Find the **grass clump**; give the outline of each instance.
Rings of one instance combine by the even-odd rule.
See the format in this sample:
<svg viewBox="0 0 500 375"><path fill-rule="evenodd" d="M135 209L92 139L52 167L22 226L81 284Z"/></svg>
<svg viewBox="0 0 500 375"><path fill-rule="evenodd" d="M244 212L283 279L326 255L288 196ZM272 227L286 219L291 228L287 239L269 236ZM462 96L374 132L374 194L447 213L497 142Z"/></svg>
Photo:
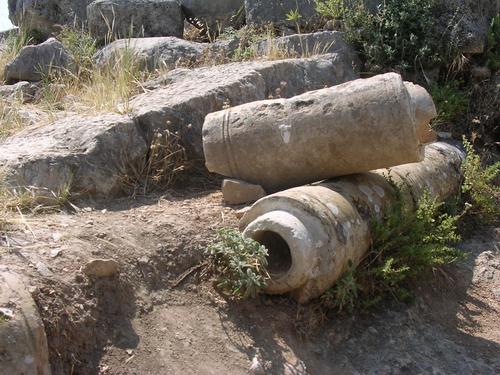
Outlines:
<svg viewBox="0 0 500 375"><path fill-rule="evenodd" d="M93 57L97 51L97 41L86 31L65 26L57 36L60 41L72 56L78 69L77 76L81 79L88 79L94 68L94 64Z"/></svg>
<svg viewBox="0 0 500 375"><path fill-rule="evenodd" d="M365 309L374 305L389 297L399 300L407 300L411 295L407 284L419 275L444 265L452 263L464 257L464 253L452 246L460 240L460 236L457 231L457 223L459 216L450 215L444 212L442 203L438 203L427 194L420 198L416 212L406 207L401 194L401 190L397 187L395 195L395 203L386 213L381 220L374 221L372 227L372 244L371 248L357 268L350 264L347 270L334 286L324 293L320 300L323 307L340 311L346 310Z"/></svg>
<svg viewBox="0 0 500 375"><path fill-rule="evenodd" d="M93 59L97 46L97 41L84 31L68 28L64 28L58 36L75 60L77 68L76 73L68 71L54 71L43 77L42 84L41 104L50 111L71 110L87 113L89 110L95 112L111 112L126 113L130 111L129 100L140 91L141 83L152 77L150 72L144 72L132 48L125 48L115 53L109 63L103 66L97 66Z"/></svg>
<svg viewBox="0 0 500 375"><path fill-rule="evenodd" d="M217 240L212 243L205 252L210 258L214 269L218 277L217 286L229 295L240 298L256 297L265 286L269 275L266 269L268 252L266 248L257 242L249 238L244 237L237 230L231 229L221 229L217 231Z"/></svg>
<svg viewBox="0 0 500 375"><path fill-rule="evenodd" d="M485 168L482 167L480 156L475 151L471 143L463 136L463 143L467 153L466 159L463 163L462 168L464 179L462 187L465 202L470 206L468 213L479 218L484 223L492 224L499 221L500 215L500 188L495 182L500 173L500 161Z"/></svg>
<svg viewBox="0 0 500 375"><path fill-rule="evenodd" d="M14 100L7 100L0 98L0 139L1 139L11 134L23 126L24 122L18 111L19 103Z"/></svg>

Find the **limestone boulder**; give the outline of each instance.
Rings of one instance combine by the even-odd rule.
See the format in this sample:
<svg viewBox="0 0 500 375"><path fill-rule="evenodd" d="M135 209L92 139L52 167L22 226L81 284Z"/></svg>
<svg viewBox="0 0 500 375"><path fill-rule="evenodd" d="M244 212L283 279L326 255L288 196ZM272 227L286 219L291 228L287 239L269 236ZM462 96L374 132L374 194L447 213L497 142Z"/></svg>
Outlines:
<svg viewBox="0 0 500 375"><path fill-rule="evenodd" d="M140 37L151 37L168 36L183 37L184 17L179 2L175 0L123 0L119 1L107 0L97 0L88 5L87 9L88 27L92 36L101 41L110 41L121 38Z"/></svg>
<svg viewBox="0 0 500 375"><path fill-rule="evenodd" d="M11 85L0 85L0 98L11 99L16 99L24 103L29 103L35 99L40 89L40 84L36 84L29 82L25 81L21 81Z"/></svg>
<svg viewBox="0 0 500 375"><path fill-rule="evenodd" d="M14 25L22 26L43 36L47 36L53 32L56 25L80 25L84 23L86 19L86 6L93 0L8 0L9 16Z"/></svg>
<svg viewBox="0 0 500 375"><path fill-rule="evenodd" d="M315 0L245 0L245 4L246 20L247 24L256 25L265 25L270 23L295 29L297 23L302 27L312 23L319 19L319 15L316 11L316 4ZM297 11L300 17L297 21L287 20L287 14Z"/></svg>
<svg viewBox="0 0 500 375"><path fill-rule="evenodd" d="M161 67L171 69L175 68L178 64L186 64L193 63L202 55L207 46L206 44L192 42L174 37L153 37L151 38L141 38L121 39L111 43L98 52L94 58L98 66L102 67L108 65L113 65L126 51L130 51L143 69L153 70Z"/></svg>
<svg viewBox="0 0 500 375"><path fill-rule="evenodd" d="M202 126L206 115L226 107L264 99L277 94L289 97L311 90L339 84L356 78L351 65L342 54L333 54L312 58L277 61L238 63L195 69L175 69L157 80L143 85L147 91L131 100L130 105L132 113L128 115L106 114L91 116L69 116L44 127L30 128L0 143L0 170L4 171L7 183L12 186L25 186L42 187L57 193L64 189L94 196L108 197L119 195L123 190L123 178L144 162L154 134L158 131L178 131L190 161L203 163Z"/></svg>
<svg viewBox="0 0 500 375"><path fill-rule="evenodd" d="M187 19L198 21L203 26L218 33L219 28L221 32L227 26L232 25L237 26L243 22L244 16L244 0L181 0L182 7Z"/></svg>
<svg viewBox="0 0 500 375"><path fill-rule="evenodd" d="M75 63L73 58L61 43L53 37L38 45L30 45L23 47L17 57L5 67L4 78L6 82L28 81L33 82L40 81L51 72L67 70L70 71L75 71Z"/></svg>
<svg viewBox="0 0 500 375"><path fill-rule="evenodd" d="M29 128L4 141L0 148L0 169L4 171L6 182L12 186L30 186L44 188L57 194L66 189L83 194L106 196L115 195L122 191L123 179L129 172L133 162L137 162L147 154L148 146L141 130L133 119L126 115L110 114L103 114L94 116L84 117L76 115L61 119L45 127Z"/></svg>
<svg viewBox="0 0 500 375"><path fill-rule="evenodd" d="M144 88L152 90L135 98L131 102L134 114L142 127L151 131L162 131L169 125L171 131L181 131L189 155L192 159L203 160L202 127L206 115L224 108L267 98L271 96L290 97L307 91L334 85L355 79L356 75L353 71L351 63L344 54L332 54L305 59L296 59L227 64L213 67L201 68L192 71L185 69L174 70L157 81L146 84Z"/></svg>
<svg viewBox="0 0 500 375"><path fill-rule="evenodd" d="M315 33L297 34L280 37L273 39L265 39L257 43L257 55L269 55L274 50L292 57L304 57L332 53L341 53L350 55L355 60L354 52L350 46L344 41L343 33L336 31L324 31Z"/></svg>

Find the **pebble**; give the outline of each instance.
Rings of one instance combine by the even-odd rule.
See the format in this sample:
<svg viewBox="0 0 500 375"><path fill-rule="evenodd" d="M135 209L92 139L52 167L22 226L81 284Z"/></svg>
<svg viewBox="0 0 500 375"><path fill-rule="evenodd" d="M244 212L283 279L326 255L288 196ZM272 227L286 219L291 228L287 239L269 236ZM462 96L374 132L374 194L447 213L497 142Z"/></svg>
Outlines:
<svg viewBox="0 0 500 375"><path fill-rule="evenodd" d="M110 259L93 259L86 264L82 269L83 273L90 277L98 277L96 278L105 277L109 277L114 275L119 272L119 263L114 260Z"/></svg>
<svg viewBox="0 0 500 375"><path fill-rule="evenodd" d="M249 373L253 375L265 375L265 371L264 366L261 359L259 355L255 355L253 359L249 369Z"/></svg>

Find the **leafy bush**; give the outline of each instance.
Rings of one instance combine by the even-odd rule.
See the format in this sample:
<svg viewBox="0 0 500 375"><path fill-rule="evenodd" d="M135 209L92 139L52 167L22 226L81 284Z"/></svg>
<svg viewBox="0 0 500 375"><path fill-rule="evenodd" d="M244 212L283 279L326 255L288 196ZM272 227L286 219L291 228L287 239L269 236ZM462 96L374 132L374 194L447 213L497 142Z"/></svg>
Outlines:
<svg viewBox="0 0 500 375"><path fill-rule="evenodd" d="M451 39L442 36L443 32L436 29L436 16L439 12L436 0L387 0L379 7L377 12L371 13L367 10L362 0L316 0L316 7L319 13L327 18L342 19L347 39L359 50L368 70L372 72L380 72L386 70L395 70L401 72L418 71L425 68L434 68L443 62L449 57L454 57L453 51L455 46Z"/></svg>
<svg viewBox="0 0 500 375"><path fill-rule="evenodd" d="M487 52L486 50L487 64L491 70L496 71L500 69L500 15L498 15L492 19L488 35Z"/></svg>
<svg viewBox="0 0 500 375"><path fill-rule="evenodd" d="M344 17L347 10L344 4L344 0L316 0L316 9L319 14L325 17L335 19L340 19Z"/></svg>
<svg viewBox="0 0 500 375"><path fill-rule="evenodd" d="M268 253L266 248L257 242L251 239L243 237L238 231L231 229L222 229L217 232L217 241L213 242L208 248L206 252L210 257L215 270L219 276L217 286L230 295L242 298L255 297L266 285L266 281L269 277L267 270L266 271Z"/></svg>
<svg viewBox="0 0 500 375"><path fill-rule="evenodd" d="M464 257L463 253L450 245L459 241L460 237L457 231L457 222L460 216L453 216L443 212L443 204L436 202L426 193L419 202L417 210L413 211L405 207L400 189L396 188L395 203L380 221L374 221L372 227L372 247L358 267L354 268L351 264L343 276L321 298L322 305L328 309L345 310L352 310L356 308L367 308L381 301L386 297L392 297L399 300L405 300L411 295L407 287L408 281L428 270L453 262Z"/></svg>
<svg viewBox="0 0 500 375"><path fill-rule="evenodd" d="M474 150L473 145L463 136L463 142L467 155L462 167L464 178L464 182L461 188L466 200L469 200L470 208L469 213L478 216L483 222L492 223L499 220L500 216L500 188L494 182L500 172L500 161L486 168L482 168L480 157Z"/></svg>
<svg viewBox="0 0 500 375"><path fill-rule="evenodd" d="M449 81L442 85L435 83L431 84L431 93L438 112L438 117L433 120L433 125L449 124L464 115L467 111L469 106L470 94L468 91L464 91L460 89L460 83L457 81Z"/></svg>

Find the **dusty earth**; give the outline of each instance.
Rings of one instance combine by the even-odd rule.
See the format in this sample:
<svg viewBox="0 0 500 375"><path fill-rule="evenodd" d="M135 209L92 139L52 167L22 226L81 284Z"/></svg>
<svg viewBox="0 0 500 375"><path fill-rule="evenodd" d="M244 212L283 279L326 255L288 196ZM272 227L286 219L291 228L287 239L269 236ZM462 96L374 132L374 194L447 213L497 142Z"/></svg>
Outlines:
<svg viewBox="0 0 500 375"><path fill-rule="evenodd" d="M0 264L28 276L31 290L45 323L54 374L247 374L252 361L260 361L268 374L500 374L500 229L477 228L477 233L461 245L470 254L467 261L422 277L415 285L416 300L410 304L387 303L374 312L361 315L333 314L327 318L308 306L300 307L288 298L263 296L255 300L234 302L219 294L203 271L203 251L217 228L237 225L237 208L223 206L221 192L200 188L132 199L128 198L109 202L76 203L78 211L18 217L10 231L0 238ZM95 280L88 279L81 271L83 265L94 258L113 259L120 263L119 276Z"/></svg>

